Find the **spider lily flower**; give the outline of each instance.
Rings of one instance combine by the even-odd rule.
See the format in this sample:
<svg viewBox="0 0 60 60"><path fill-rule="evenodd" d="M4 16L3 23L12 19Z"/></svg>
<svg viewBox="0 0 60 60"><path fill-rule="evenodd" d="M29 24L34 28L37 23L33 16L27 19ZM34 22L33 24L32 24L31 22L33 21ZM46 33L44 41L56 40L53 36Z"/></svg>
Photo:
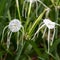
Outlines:
<svg viewBox="0 0 60 60"><path fill-rule="evenodd" d="M26 4L27 3L25 2L30 3L29 8L29 10L26 9L27 11L25 11L25 18L27 16L27 12L28 10L28 16L30 14L31 10L31 5L34 3L36 3L36 17L37 15L38 8L38 4L37 0L25 0L23 4L22 15L23 17L24 15L24 8Z"/></svg>
<svg viewBox="0 0 60 60"><path fill-rule="evenodd" d="M35 36L39 33L40 29L43 29L41 28L45 27L43 34L42 38L43 37L44 39L45 33L48 27L48 54L49 52L50 39L50 30L53 29L54 30L51 42L51 46L53 43L55 32L55 25L60 26L60 25L54 22L53 22L49 19L44 19L42 23L40 23L40 26L34 35L33 39L34 37L35 39Z"/></svg>
<svg viewBox="0 0 60 60"><path fill-rule="evenodd" d="M36 18L38 16L37 11L38 13L38 2L42 4L45 8L48 8L42 1L38 0L24 0L22 12L22 16L24 16L24 8L26 4L27 3L25 2L30 3L28 12L28 16L29 16L31 11L31 7L33 3L36 3ZM26 13L27 11L25 13L25 17L27 14ZM27 9L26 8L26 10L27 10Z"/></svg>
<svg viewBox="0 0 60 60"><path fill-rule="evenodd" d="M17 32L17 48L18 50L19 41L18 36L19 38L19 29L20 31L22 27L24 33L24 28L21 23L18 19L14 19L8 23L10 24L6 26L3 30L1 44L3 41L4 33L7 28L8 28L7 39L7 50L8 50L10 45L10 41L13 31L14 33Z"/></svg>

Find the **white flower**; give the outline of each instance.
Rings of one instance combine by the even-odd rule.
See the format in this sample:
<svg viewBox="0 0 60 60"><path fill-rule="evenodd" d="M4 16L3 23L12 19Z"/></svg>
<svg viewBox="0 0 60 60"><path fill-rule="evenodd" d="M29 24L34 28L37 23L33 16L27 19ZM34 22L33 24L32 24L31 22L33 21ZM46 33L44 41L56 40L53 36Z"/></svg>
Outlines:
<svg viewBox="0 0 60 60"><path fill-rule="evenodd" d="M14 19L9 23L8 28L9 28L11 32L17 32L21 29L21 25L22 26L20 21L18 19Z"/></svg>
<svg viewBox="0 0 60 60"><path fill-rule="evenodd" d="M6 29L8 28L7 39L7 49L9 49L10 44L10 40L13 32L17 32L17 48L18 50L19 40L19 31L22 27L22 35L24 35L24 28L21 24L21 23L18 19L14 19L10 21L9 25L6 26L3 30L1 44L3 42L4 34Z"/></svg>
<svg viewBox="0 0 60 60"><path fill-rule="evenodd" d="M42 23L41 22L40 26L34 35L33 39L34 37L35 39L36 34L38 34L41 28L42 29L44 26L45 28L43 34L42 38L43 36L44 38L46 30L48 27L48 52L49 54L49 50L50 38L50 30L53 29L54 30L52 38L51 45L52 45L55 33L55 25L56 25L60 26L60 25L54 22L53 22L49 19L44 19Z"/></svg>
<svg viewBox="0 0 60 60"><path fill-rule="evenodd" d="M38 11L38 2L37 2L38 0L24 0L24 3L23 3L23 8L22 8L22 16L24 17L25 16L26 17L27 16L27 11L28 11L28 14L30 14L30 11L31 11L31 7L33 3L36 3L36 18L38 14L37 14L37 11ZM27 11L25 11L25 15L24 15L24 9L25 9L26 3L29 3L30 4L28 8L26 8ZM29 9L28 8L29 8Z"/></svg>
<svg viewBox="0 0 60 60"><path fill-rule="evenodd" d="M45 8L49 8L50 9L49 7L46 6L41 0L24 0L24 3L23 3L23 8L22 8L22 16L25 16L26 17L27 16L27 10L29 15L31 10L31 7L33 3L36 3L36 17L38 17L38 13L37 12L38 12L38 2L43 5ZM26 3L29 3L30 4L28 8L26 8L25 15L24 15L24 9L26 5ZM29 9L28 9L29 8Z"/></svg>
<svg viewBox="0 0 60 60"><path fill-rule="evenodd" d="M43 21L46 26L50 29L54 29L55 27L55 22L53 22L49 19L44 19Z"/></svg>

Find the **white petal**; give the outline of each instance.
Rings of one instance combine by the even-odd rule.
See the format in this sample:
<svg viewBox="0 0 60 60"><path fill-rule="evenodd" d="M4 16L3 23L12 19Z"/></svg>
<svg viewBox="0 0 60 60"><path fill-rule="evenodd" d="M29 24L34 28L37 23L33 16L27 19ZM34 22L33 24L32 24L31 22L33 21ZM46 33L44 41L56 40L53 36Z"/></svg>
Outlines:
<svg viewBox="0 0 60 60"><path fill-rule="evenodd" d="M25 0L28 2L33 3L37 1L38 0Z"/></svg>

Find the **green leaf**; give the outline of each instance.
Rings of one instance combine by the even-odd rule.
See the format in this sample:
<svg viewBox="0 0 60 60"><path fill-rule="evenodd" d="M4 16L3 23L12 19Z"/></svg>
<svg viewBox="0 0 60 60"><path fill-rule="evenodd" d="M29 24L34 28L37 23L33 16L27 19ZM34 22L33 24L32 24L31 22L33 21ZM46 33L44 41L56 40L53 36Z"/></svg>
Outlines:
<svg viewBox="0 0 60 60"><path fill-rule="evenodd" d="M19 48L17 52L17 54L15 60L19 60L21 56L23 49L25 44L23 44L23 47L20 43Z"/></svg>
<svg viewBox="0 0 60 60"><path fill-rule="evenodd" d="M29 43L30 43L37 54L42 60L44 60L44 57L40 50L34 41L30 40Z"/></svg>
<svg viewBox="0 0 60 60"><path fill-rule="evenodd" d="M29 29L29 33L28 33L31 38L32 34L34 31L37 25L38 25L42 18L46 10L44 10L35 21L32 26L30 30Z"/></svg>
<svg viewBox="0 0 60 60"><path fill-rule="evenodd" d="M60 39L56 39L50 49L50 52L53 52L57 47L60 42Z"/></svg>

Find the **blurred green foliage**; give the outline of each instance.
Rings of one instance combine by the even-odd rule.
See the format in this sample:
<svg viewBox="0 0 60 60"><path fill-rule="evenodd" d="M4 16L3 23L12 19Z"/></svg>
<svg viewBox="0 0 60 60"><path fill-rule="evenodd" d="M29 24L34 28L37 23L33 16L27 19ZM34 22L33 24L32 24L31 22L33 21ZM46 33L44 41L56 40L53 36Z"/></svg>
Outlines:
<svg viewBox="0 0 60 60"><path fill-rule="evenodd" d="M42 38L42 32L43 30L40 31L38 37L36 37L35 41L30 39L33 37L33 36L38 27L38 26L42 20L43 19L45 18L45 9L43 5L39 3L38 14L40 16L36 17L35 14L35 8L36 8L34 3L33 6L31 10L31 13L28 20L29 20L29 22L27 26L26 28L26 26L27 18L23 17L22 14L22 9L24 0L17 0L19 4L19 13L18 10L16 3L16 0L0 0L0 41L1 41L2 33L3 29L6 25L8 25L11 20L16 18L19 19L21 18L22 25L23 25L25 29L25 33L23 39L23 46L21 46L21 42L19 42L18 51L16 51L17 46L16 42L16 38L17 34L15 33L12 34L11 40L11 44L9 50L6 50L6 45L4 45L6 42L6 37L7 39L6 33L7 35L7 30L5 31L4 38L4 44L1 44L1 42L0 43L0 60L60 60L60 30L59 32L60 28L58 27L56 27L56 32L53 45L50 47L50 54L47 53L47 37L43 39ZM51 10L49 14L49 17L51 20L60 24L60 0L41 0L44 4L48 6ZM20 33L20 41L21 39L21 31ZM19 14L21 15L19 18Z"/></svg>

